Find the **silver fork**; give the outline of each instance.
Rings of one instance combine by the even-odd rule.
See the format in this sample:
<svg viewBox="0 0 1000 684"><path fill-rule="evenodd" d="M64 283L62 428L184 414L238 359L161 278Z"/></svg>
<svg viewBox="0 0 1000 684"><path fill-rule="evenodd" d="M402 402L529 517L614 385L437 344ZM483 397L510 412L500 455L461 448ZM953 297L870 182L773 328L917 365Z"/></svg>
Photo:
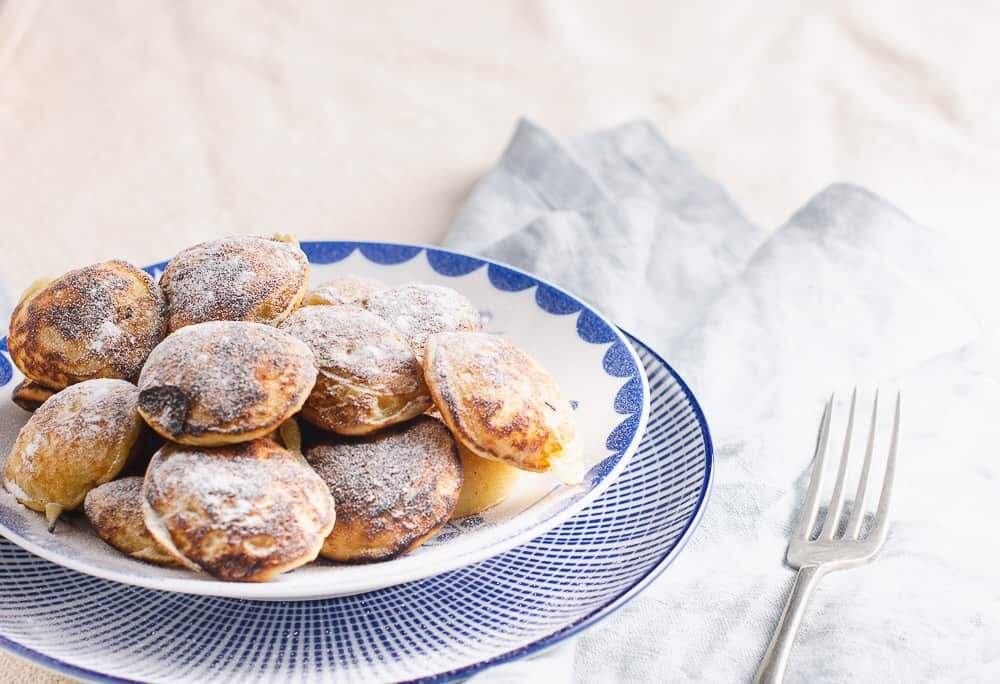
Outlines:
<svg viewBox="0 0 1000 684"><path fill-rule="evenodd" d="M894 476L900 418L900 397L897 393L891 438L880 497L872 524L864 539L860 538L864 516L864 501L871 475L871 465L879 398L876 391L864 461L849 519L842 535L838 534L845 501L845 484L857 393L856 388L852 396L845 438L835 484L822 529L814 541L810 537L820 510L819 496L822 484L833 404L832 395L825 409L811 477L805 501L787 551L787 563L798 571L779 623L754 679L755 684L772 684L783 680L794 640L802 620L809 598L822 577L830 571L855 567L873 561L883 545L888 532L888 512Z"/></svg>

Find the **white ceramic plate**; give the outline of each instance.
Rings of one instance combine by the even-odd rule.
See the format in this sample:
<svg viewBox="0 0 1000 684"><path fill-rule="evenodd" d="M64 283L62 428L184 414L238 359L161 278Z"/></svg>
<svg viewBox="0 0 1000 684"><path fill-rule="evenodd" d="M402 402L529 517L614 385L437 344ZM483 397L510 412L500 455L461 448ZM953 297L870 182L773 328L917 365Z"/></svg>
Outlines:
<svg viewBox="0 0 1000 684"><path fill-rule="evenodd" d="M391 284L418 282L446 285L463 293L479 307L488 321L488 331L506 336L537 359L553 374L576 406L590 470L584 484L566 488L547 475L523 474L513 493L503 503L481 515L451 524L413 554L383 563L350 566L319 562L261 584L227 583L184 570L164 569L126 557L100 541L82 516L72 516L49 535L42 516L19 505L5 490L0 495L0 533L15 543L54 563L102 578L159 590L249 599L292 600L323 598L368 591L416 580L486 559L538 536L571 516L600 494L627 465L645 429L649 408L649 390L643 367L625 336L592 308L566 292L515 269L484 260L437 249L384 243L313 242L302 245L311 262L313 284L347 273L375 277ZM5 338L0 339L0 453L5 456L28 415L10 402L10 392L21 378L8 360ZM157 277L165 262L146 269Z"/></svg>

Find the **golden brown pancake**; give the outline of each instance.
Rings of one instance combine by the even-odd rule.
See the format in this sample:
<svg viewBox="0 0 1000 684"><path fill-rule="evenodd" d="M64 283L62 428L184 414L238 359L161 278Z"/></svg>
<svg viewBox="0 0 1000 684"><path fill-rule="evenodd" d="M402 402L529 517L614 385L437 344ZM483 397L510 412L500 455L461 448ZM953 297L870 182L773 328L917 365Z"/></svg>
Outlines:
<svg viewBox="0 0 1000 684"><path fill-rule="evenodd" d="M234 236L202 243L181 251L169 263L159 282L168 301L170 332L200 322L220 320L256 322L275 326L285 319L300 303L307 287L309 270L306 256L295 242L251 236Z"/></svg>
<svg viewBox="0 0 1000 684"><path fill-rule="evenodd" d="M501 461L480 457L460 443L459 448L463 472L463 483L459 498L451 517L457 519L479 514L503 501L516 484L521 471Z"/></svg>
<svg viewBox="0 0 1000 684"><path fill-rule="evenodd" d="M367 308L383 318L408 340L418 358L422 360L427 339L438 332L451 331L477 331L483 328L479 313L468 299L451 288L433 285L411 284L370 294Z"/></svg>
<svg viewBox="0 0 1000 684"><path fill-rule="evenodd" d="M431 406L420 363L404 338L380 317L357 306L308 306L298 310L281 325L281 329L307 344L315 356L319 372L316 383L302 410L303 417L321 428L342 434L365 434L389 425L407 420L422 413Z"/></svg>
<svg viewBox="0 0 1000 684"><path fill-rule="evenodd" d="M216 448L166 444L152 459L142 489L144 521L152 536L174 557L188 568L205 571L218 579L233 581L263 581L314 560L335 523L334 501L325 484L303 460L267 438Z"/></svg>
<svg viewBox="0 0 1000 684"><path fill-rule="evenodd" d="M148 424L167 440L194 445L219 445L251 440L266 435L299 410L311 391L316 378L313 354L303 342L273 327L256 323L215 321L188 326L171 334L151 354L139 378L139 410Z"/></svg>
<svg viewBox="0 0 1000 684"><path fill-rule="evenodd" d="M141 499L142 477L132 476L105 483L89 491L84 502L84 510L93 528L105 542L128 556L163 566L180 566L179 562L172 556L152 537L144 523Z"/></svg>
<svg viewBox="0 0 1000 684"><path fill-rule="evenodd" d="M61 391L45 402L22 428L4 466L4 486L17 500L33 510L45 512L51 524L64 509L73 509L80 505L89 490L116 477L126 464L140 435L142 422L137 411L138 389L124 380L96 379L79 383Z"/></svg>
<svg viewBox="0 0 1000 684"><path fill-rule="evenodd" d="M33 412L39 408L45 401L56 393L56 390L44 386L31 380L25 379L15 387L12 393L11 398L14 403L26 411Z"/></svg>
<svg viewBox="0 0 1000 684"><path fill-rule="evenodd" d="M366 307L370 296L375 292L387 289L387 285L375 279L353 275L348 275L324 283L317 286L305 295L303 306L322 305L355 305Z"/></svg>
<svg viewBox="0 0 1000 684"><path fill-rule="evenodd" d="M482 333L439 333L429 340L424 361L425 377L433 399L444 421L462 444L481 457L495 459L524 470L544 472L556 467L556 474L566 481L578 482L582 477L576 419L572 408L552 377L525 353L501 337Z"/></svg>
<svg viewBox="0 0 1000 684"><path fill-rule="evenodd" d="M462 483L462 470L455 441L445 426L433 417L421 416L411 422L391 427L380 433L358 438L333 438L309 449L305 457L327 485L337 503L337 524L323 545L322 556L333 560L347 562L367 562L385 560L413 550L433 535L447 521L455 506Z"/></svg>
<svg viewBox="0 0 1000 684"><path fill-rule="evenodd" d="M12 314L8 347L12 359L26 377L43 385L57 390L93 378L115 378L134 380L150 352L166 333L166 304L162 291L148 274L123 261L116 260L99 263L69 272L44 286L30 289Z"/></svg>

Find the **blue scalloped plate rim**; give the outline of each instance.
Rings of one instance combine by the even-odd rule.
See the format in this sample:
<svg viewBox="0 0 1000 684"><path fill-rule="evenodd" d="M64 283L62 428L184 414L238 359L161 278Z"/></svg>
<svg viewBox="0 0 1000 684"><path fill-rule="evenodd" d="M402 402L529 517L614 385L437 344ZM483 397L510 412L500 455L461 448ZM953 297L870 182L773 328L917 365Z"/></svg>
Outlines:
<svg viewBox="0 0 1000 684"><path fill-rule="evenodd" d="M663 573L686 546L702 518L714 482L714 449L705 415L690 389L681 377L661 356L633 336L626 333L631 340L662 365L679 387L696 418L704 450L704 468L694 509L680 533L664 550L661 557L628 587L580 619L544 637L497 656L459 668L412 680L410 682L450 682L466 678L485 669L533 655L577 634L607 617L634 598ZM0 647L15 655L52 671L88 681L131 683L141 681L103 673L68 663L23 645L0 634ZM35 559L43 564L47 561Z"/></svg>
<svg viewBox="0 0 1000 684"><path fill-rule="evenodd" d="M462 679L486 668L528 656L545 649L586 629L627 603L656 579L683 549L701 519L713 483L714 459L712 442L705 416L689 387L665 360L633 336L624 332L623 337L645 353L647 365L649 357L655 358L676 385L697 425L703 447L704 469L701 473L697 499L685 524L664 546L658 560L644 569L642 574L616 594L598 604L588 613L548 634L505 652L473 663L409 681L440 682ZM303 247L313 263L334 263L359 250L367 259L385 264L402 263L425 251L429 262L436 272L446 276L463 276L486 265L492 269L494 263L432 247L362 242L305 242ZM535 300L540 307L556 315L571 314L582 309L586 312L589 305L577 298L567 295L539 278L502 264L497 264L498 278L490 277L490 282L497 288L516 292L538 284ZM51 670L90 681L117 682L137 681L70 663L0 634L0 647L14 654ZM598 343L610 342L598 325L593 341L583 336L588 326L588 317L580 315L577 325L581 338ZM602 497L594 500L540 540L568 526L578 517L583 518L590 507L599 508ZM0 353L0 386L11 380L11 370L4 354ZM615 409L626 416L623 425L633 417L634 402L619 403L616 398ZM152 275L165 266L165 261L146 268ZM6 351L6 338L0 338L0 352ZM619 452L608 458L621 461L623 454ZM642 363L634 356L639 366L635 371L641 373ZM575 310L566 298L580 305ZM627 463L619 477L631 468Z"/></svg>
<svg viewBox="0 0 1000 684"><path fill-rule="evenodd" d="M458 279L483 270L492 289L512 293L535 289L529 297L540 310L556 319L570 319L577 337L587 346L599 347L604 375L621 382L610 406L617 420L600 433L608 453L584 475L589 487L564 505L559 504L514 517L497 528L498 534L481 545L449 546L449 556L431 563L405 558L389 567L354 580L354 585L340 576L342 592L368 591L388 584L411 581L478 561L528 541L566 520L602 493L623 470L639 445L648 416L649 402L647 379L633 347L615 326L586 301L534 275L496 261L424 245L360 241L302 241L301 246L311 264L321 266L339 263L357 252L369 262L381 266L405 265L423 254L427 265L439 276ZM304 574L300 579L302 588L261 584L237 590L223 583L192 582L189 578L151 577L130 568L104 567L90 559L65 552L65 548L49 548L47 535L37 531L33 536L23 532L19 522L3 510L0 525L11 540L36 554L75 570L134 585L189 593L269 600L283 600L320 597L314 593L317 582L308 583ZM143 270L155 277L162 273L168 261L145 266ZM0 352L0 375L9 375L10 360ZM452 534L465 535L467 528L452 529ZM446 531L437 536L446 540Z"/></svg>

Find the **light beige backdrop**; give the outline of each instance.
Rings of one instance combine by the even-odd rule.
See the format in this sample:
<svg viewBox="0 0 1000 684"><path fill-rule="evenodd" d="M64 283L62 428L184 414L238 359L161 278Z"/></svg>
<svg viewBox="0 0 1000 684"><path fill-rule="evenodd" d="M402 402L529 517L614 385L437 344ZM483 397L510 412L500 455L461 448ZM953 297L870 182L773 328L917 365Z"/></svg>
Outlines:
<svg viewBox="0 0 1000 684"><path fill-rule="evenodd" d="M996 224L1000 194L1000 85L996 35L1000 4L926 2L570 2L422 3L60 2L0 0L0 276L14 295L36 277L114 256L142 264L167 258L181 247L222 233L290 231L301 237L434 242L440 238L470 187L498 156L518 117L524 114L565 135L644 116L729 189L753 221L772 229L828 182L844 179L868 186L923 222L987 252L1000 246ZM0 654L0 682L61 682L11 658Z"/></svg>

